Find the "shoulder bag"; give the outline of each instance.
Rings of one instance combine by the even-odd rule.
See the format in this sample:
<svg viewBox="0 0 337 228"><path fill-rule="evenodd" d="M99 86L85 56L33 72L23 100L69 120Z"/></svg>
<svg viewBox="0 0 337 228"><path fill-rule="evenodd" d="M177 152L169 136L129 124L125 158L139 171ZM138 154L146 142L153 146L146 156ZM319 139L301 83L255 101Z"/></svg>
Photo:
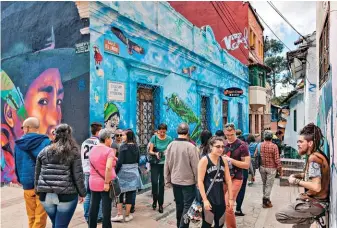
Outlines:
<svg viewBox="0 0 337 228"><path fill-rule="evenodd" d="M121 193L121 190L119 182L117 175L115 179L110 181L109 186L109 197L117 203L117 199ZM105 183L105 177L99 173L99 172L91 162L89 158L89 161L91 165L99 176L102 178Z"/></svg>
<svg viewBox="0 0 337 228"><path fill-rule="evenodd" d="M150 155L149 153L148 158L148 160L150 164L158 164L160 161L157 157L156 155ZM154 144L153 148L153 152L158 152L157 148L156 147L157 136L155 136L153 146Z"/></svg>
<svg viewBox="0 0 337 228"><path fill-rule="evenodd" d="M202 220L202 209L203 211L202 201L201 197L196 197L188 211L183 217L184 219L184 223L186 224L190 221L194 223L195 223ZM217 171L208 189L207 188L206 196L208 196L208 195L211 190L213 186L217 176L220 170L220 161L221 157L220 157L218 162ZM197 194L200 195L200 194L199 190Z"/></svg>

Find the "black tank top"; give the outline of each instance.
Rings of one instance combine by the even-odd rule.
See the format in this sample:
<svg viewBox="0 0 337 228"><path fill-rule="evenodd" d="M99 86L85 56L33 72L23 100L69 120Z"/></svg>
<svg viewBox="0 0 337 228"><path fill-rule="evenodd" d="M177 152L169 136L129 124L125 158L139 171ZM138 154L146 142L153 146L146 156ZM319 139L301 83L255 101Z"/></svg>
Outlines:
<svg viewBox="0 0 337 228"><path fill-rule="evenodd" d="M223 161L220 157L220 169L217 176L212 188L209 193L207 197L207 198L211 204L215 205L219 205L224 204L224 193L223 189L224 179L224 170L225 166ZM211 160L208 155L206 156L208 161L206 172L204 179L205 193L208 189L212 182L214 177L217 172L217 164L213 164Z"/></svg>

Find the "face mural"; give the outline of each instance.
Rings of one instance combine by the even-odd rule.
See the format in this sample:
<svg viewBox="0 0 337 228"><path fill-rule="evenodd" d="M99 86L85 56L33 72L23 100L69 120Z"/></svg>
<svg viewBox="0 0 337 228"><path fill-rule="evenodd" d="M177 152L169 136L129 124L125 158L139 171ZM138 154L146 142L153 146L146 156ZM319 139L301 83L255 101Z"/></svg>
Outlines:
<svg viewBox="0 0 337 228"><path fill-rule="evenodd" d="M15 141L23 135L22 124L27 117L37 117L40 122L39 133L47 135L52 139L52 133L56 126L62 122L70 124L80 134L82 125L86 128L87 123L76 123L71 116L77 116L64 113L75 113L83 104L82 100L88 100L88 90L80 88L77 84L83 83L89 75L89 52L76 53L75 44L85 41L79 31L82 26L75 3L45 3L33 2L29 3L23 2L13 2L1 4L2 19L1 24L2 33L1 48L1 145L1 183L18 182L15 173ZM65 19L59 15L61 11L70 15L68 19L74 21L73 27L65 32L53 32L63 30L67 25L61 21ZM37 13L39 4L44 4L46 13L44 16ZM16 36L19 27L23 33L29 32L30 36ZM30 19L31 23L23 25L23 21ZM22 18L14 21L13 18Z"/></svg>
<svg viewBox="0 0 337 228"><path fill-rule="evenodd" d="M105 128L110 129L113 131L113 138L115 133L118 128L120 120L120 116L119 111L116 105L112 103L106 103L104 109L104 116Z"/></svg>

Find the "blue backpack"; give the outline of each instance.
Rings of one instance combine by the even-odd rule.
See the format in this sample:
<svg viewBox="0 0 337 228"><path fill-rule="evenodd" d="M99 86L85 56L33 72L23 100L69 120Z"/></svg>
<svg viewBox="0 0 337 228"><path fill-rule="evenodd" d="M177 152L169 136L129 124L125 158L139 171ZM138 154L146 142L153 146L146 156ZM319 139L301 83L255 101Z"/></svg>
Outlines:
<svg viewBox="0 0 337 228"><path fill-rule="evenodd" d="M248 148L249 150L250 156L253 157L254 157L254 154L257 147L258 143L250 143Z"/></svg>

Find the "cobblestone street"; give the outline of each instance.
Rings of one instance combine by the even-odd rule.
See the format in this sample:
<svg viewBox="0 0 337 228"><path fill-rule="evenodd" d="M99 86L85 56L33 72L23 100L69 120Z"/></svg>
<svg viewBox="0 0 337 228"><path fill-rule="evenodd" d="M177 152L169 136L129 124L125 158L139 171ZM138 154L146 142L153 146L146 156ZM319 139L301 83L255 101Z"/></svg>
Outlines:
<svg viewBox="0 0 337 228"><path fill-rule="evenodd" d="M273 203L274 207L270 209L262 209L262 182L259 174L257 172L256 181L252 187L247 187L246 195L243 205L243 211L246 215L243 217L237 217L237 222L238 228L282 228L291 227L291 225L282 225L275 220L275 212L283 206L294 200L300 189L293 187L279 187L279 179L276 179L274 185L271 199ZM113 223L113 227L117 228L122 227L130 228L137 227L144 227L148 228L153 227L168 228L175 227L175 208L172 191L171 189L166 189L165 198L164 213L160 215L157 211L153 211L151 207L151 198L150 191L144 193L137 196L136 211L134 214L134 220L128 223ZM1 188L2 200L1 205L2 209L1 220L2 227L27 227L27 217L25 213L25 205L23 199L23 192L21 188L15 187L10 187L6 186ZM78 227L83 228L87 226L83 217L83 206L79 204L69 227ZM189 227L200 227L200 224L193 224ZM52 227L49 218L47 227ZM114 207L112 214L113 216L116 214L116 210Z"/></svg>

